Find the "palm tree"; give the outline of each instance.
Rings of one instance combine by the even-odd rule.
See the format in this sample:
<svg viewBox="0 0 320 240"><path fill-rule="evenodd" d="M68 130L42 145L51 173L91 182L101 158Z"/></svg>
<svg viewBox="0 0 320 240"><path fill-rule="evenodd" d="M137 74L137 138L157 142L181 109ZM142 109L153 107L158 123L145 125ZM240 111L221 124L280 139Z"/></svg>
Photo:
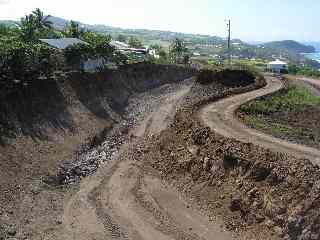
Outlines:
<svg viewBox="0 0 320 240"><path fill-rule="evenodd" d="M44 13L38 8L31 13L34 15L37 26L37 27L39 30L48 29L52 29L52 27L53 23L48 19L51 17L50 15L44 16Z"/></svg>
<svg viewBox="0 0 320 240"><path fill-rule="evenodd" d="M19 25L18 23L18 27L20 28L20 34L22 39L27 42L35 41L37 37L37 23L34 15L30 14L28 15L27 15L23 18L21 18L21 21Z"/></svg>

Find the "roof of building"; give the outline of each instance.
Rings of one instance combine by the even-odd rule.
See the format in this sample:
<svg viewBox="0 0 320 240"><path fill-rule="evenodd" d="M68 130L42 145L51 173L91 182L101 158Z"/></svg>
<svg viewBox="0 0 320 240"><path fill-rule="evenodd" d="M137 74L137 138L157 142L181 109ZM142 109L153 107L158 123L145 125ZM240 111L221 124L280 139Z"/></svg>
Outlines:
<svg viewBox="0 0 320 240"><path fill-rule="evenodd" d="M77 38L62 38L58 39L38 39L42 42L46 43L51 46L55 48L63 50L70 46L77 44L87 44L87 43Z"/></svg>
<svg viewBox="0 0 320 240"><path fill-rule="evenodd" d="M269 61L269 65L287 65L287 63L282 61L278 59L277 60L270 62Z"/></svg>
<svg viewBox="0 0 320 240"><path fill-rule="evenodd" d="M121 51L128 52L133 52L146 54L148 52L147 48L133 48L131 47L127 44L123 42L117 41L115 41L113 40L109 43L117 49Z"/></svg>
<svg viewBox="0 0 320 240"><path fill-rule="evenodd" d="M129 45L123 42L117 41L112 40L110 43L112 45L117 48L129 48Z"/></svg>

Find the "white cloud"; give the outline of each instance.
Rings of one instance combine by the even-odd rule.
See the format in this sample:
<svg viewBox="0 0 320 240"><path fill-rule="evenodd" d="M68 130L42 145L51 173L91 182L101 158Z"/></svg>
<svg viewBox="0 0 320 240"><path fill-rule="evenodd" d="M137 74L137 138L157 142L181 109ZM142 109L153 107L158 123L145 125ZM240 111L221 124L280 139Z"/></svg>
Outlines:
<svg viewBox="0 0 320 240"><path fill-rule="evenodd" d="M4 5L9 4L9 0L0 0L0 5Z"/></svg>

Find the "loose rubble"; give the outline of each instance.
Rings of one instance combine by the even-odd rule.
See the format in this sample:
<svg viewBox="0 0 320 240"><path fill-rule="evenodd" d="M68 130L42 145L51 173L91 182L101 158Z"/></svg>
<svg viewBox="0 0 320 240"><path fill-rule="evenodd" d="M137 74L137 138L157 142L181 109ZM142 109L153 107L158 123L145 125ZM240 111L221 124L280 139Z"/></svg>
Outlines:
<svg viewBox="0 0 320 240"><path fill-rule="evenodd" d="M196 114L199 105L212 99L216 99L232 93L232 90L214 85L216 86L195 86L188 99L184 108L179 111L172 126L162 133L160 137L153 139L153 145L146 159L156 169L161 173L162 177L176 185L181 191L194 198L201 204L206 204L210 210L217 214L225 216L225 222L229 230L237 231L244 230L248 227L260 229L265 228L273 232L280 238L295 240L320 239L320 171L318 166L313 165L310 161L279 153L275 153L250 143L244 143L217 135L208 128L202 125ZM253 88L263 85L262 81L253 85L245 86L242 90L249 87ZM200 191L195 191L196 186L205 184L205 188Z"/></svg>

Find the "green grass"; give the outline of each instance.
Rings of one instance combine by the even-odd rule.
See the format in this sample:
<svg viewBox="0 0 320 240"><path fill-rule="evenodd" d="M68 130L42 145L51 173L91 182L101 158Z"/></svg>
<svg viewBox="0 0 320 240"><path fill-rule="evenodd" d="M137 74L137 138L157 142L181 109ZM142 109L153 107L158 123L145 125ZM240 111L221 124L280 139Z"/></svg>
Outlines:
<svg viewBox="0 0 320 240"><path fill-rule="evenodd" d="M282 124L276 123L272 123L268 122L264 119L262 117L256 116L248 116L246 119L247 124L254 128L261 130L268 131L275 135L282 134L299 133L295 129L289 126Z"/></svg>
<svg viewBox="0 0 320 240"><path fill-rule="evenodd" d="M299 86L291 86L269 96L258 99L241 106L240 111L245 113L243 121L249 126L277 137L288 139L293 141L302 142L307 145L314 146L319 146L319 139L317 131L313 126L306 125L302 122L301 115L304 111L310 107L320 106L320 97L313 94L309 89ZM296 114L300 116L297 120L298 122L291 118ZM290 117L287 119L284 117L286 116Z"/></svg>
<svg viewBox="0 0 320 240"><path fill-rule="evenodd" d="M279 92L271 96L257 100L241 106L240 110L248 114L267 114L282 111L296 111L301 109L306 106L320 106L320 97L313 95L307 88L292 86Z"/></svg>

